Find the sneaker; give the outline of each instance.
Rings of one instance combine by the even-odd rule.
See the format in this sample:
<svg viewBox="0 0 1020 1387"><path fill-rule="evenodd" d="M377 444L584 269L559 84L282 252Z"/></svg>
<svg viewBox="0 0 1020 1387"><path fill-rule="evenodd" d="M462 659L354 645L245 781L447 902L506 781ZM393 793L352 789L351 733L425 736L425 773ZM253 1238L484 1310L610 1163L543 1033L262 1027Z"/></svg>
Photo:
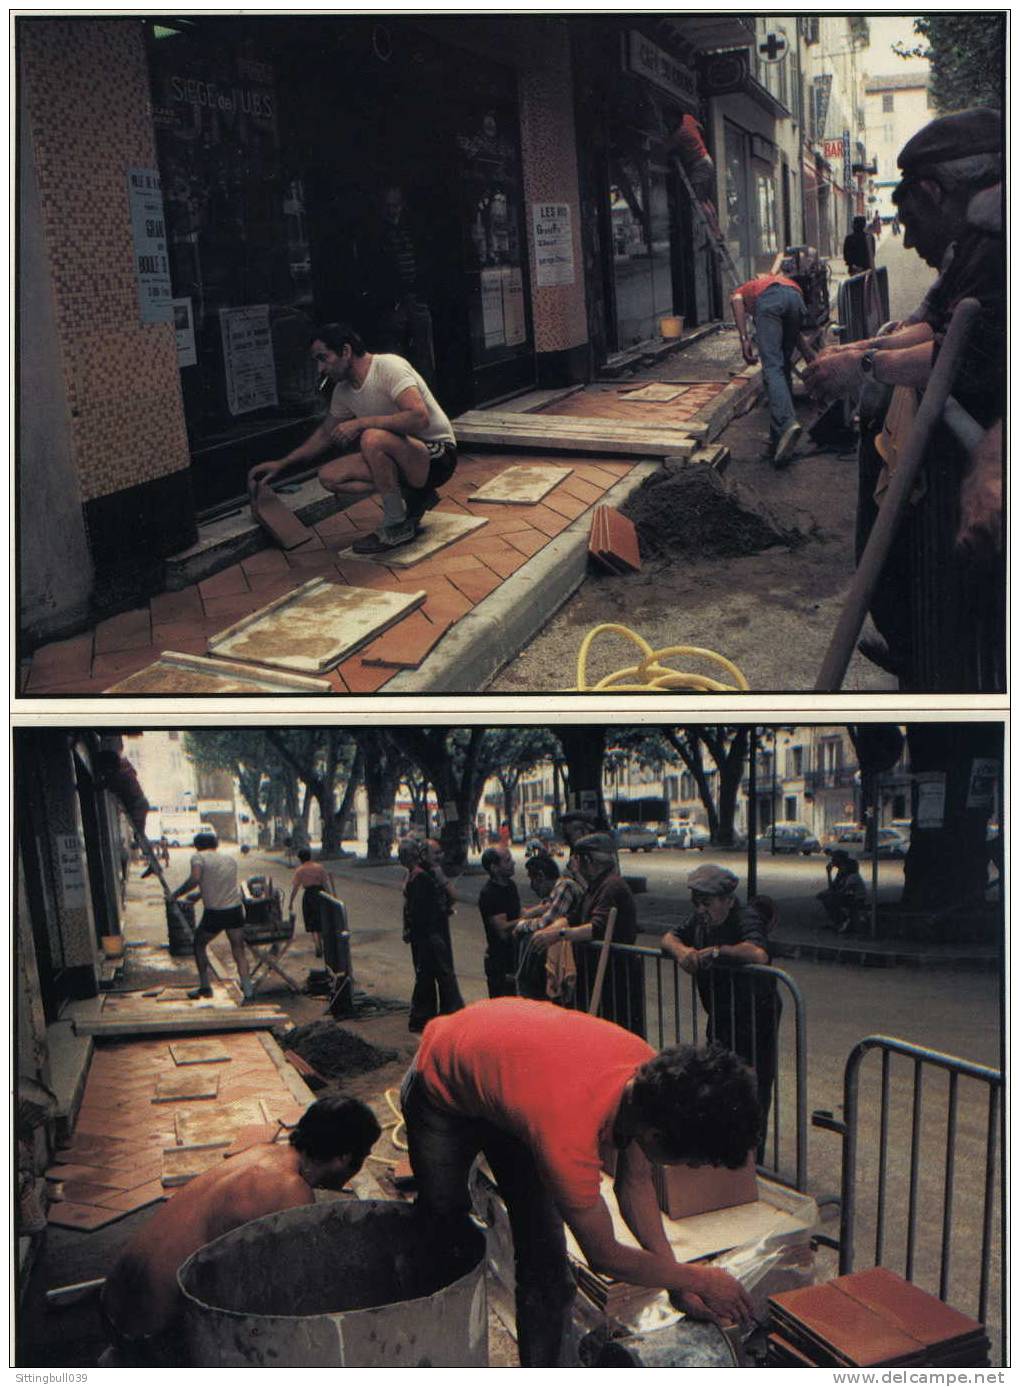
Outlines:
<svg viewBox="0 0 1020 1387"><path fill-rule="evenodd" d="M360 555L367 554L371 555L382 553L410 542L415 539L420 529L415 519L409 516L397 525L385 526L352 544L353 552Z"/></svg>
<svg viewBox="0 0 1020 1387"><path fill-rule="evenodd" d="M188 999L210 998L214 995L211 986L200 986L187 992Z"/></svg>
<svg viewBox="0 0 1020 1387"><path fill-rule="evenodd" d="M788 461L802 433L802 426L794 419L785 428L776 445L774 457L774 461L777 466L782 466Z"/></svg>

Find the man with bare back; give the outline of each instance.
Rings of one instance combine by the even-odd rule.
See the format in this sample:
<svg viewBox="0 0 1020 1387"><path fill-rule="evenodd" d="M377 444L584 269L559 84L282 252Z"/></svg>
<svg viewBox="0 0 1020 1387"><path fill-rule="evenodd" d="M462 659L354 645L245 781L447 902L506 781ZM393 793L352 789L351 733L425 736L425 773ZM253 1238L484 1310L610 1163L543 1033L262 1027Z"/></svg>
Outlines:
<svg viewBox="0 0 1020 1387"><path fill-rule="evenodd" d="M286 1143L260 1143L221 1161L180 1189L138 1232L121 1253L102 1291L101 1312L112 1346L100 1362L105 1366L182 1366L183 1350L179 1320L181 1300L176 1274L184 1261L205 1244L255 1218L312 1203L316 1187L338 1190L358 1172L380 1133L380 1125L367 1105L355 1099L326 1098L308 1107Z"/></svg>

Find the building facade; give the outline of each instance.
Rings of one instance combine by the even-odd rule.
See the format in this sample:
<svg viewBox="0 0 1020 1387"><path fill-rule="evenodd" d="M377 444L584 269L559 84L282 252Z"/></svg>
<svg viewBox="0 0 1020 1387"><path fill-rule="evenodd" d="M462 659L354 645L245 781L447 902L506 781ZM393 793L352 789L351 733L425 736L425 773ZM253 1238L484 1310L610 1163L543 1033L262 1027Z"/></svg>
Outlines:
<svg viewBox="0 0 1020 1387"><path fill-rule="evenodd" d="M805 239L830 250L847 217L836 164L825 164L824 142L853 122L854 20L822 17L816 44L795 18L636 14L196 16L179 18L19 16L15 23L18 90L20 631L27 645L65 635L162 589L167 561L195 544L201 525L244 504L245 474L254 463L283 455L309 434L324 406L306 350L314 323L350 318L374 350L402 347L452 414L531 388L590 380L611 359L658 338L661 318L681 314L690 326L723 318L728 298L699 217L662 143L686 113L701 120L716 168L719 217L742 272L766 270L781 247ZM118 74L100 100L96 73ZM807 148L822 182L809 190ZM835 62L825 109L818 97Z"/></svg>
<svg viewBox="0 0 1020 1387"><path fill-rule="evenodd" d="M896 210L891 199L892 192L899 181L897 156L910 137L935 115L927 73L908 72L866 77L864 83L864 98L867 144L876 165L873 186L875 201L873 208L887 221L892 219Z"/></svg>

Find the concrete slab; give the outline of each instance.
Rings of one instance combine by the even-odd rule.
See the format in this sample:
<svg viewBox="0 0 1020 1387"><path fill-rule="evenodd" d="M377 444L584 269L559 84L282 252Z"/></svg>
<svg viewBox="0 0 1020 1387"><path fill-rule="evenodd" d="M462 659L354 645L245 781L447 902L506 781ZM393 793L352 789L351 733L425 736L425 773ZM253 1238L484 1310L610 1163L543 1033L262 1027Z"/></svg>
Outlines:
<svg viewBox="0 0 1020 1387"><path fill-rule="evenodd" d="M160 1181L163 1188L170 1188L181 1186L210 1168L221 1163L228 1148L227 1142L194 1146L180 1146L168 1148L163 1151Z"/></svg>
<svg viewBox="0 0 1020 1387"><path fill-rule="evenodd" d="M261 672L225 661L196 655L167 651L161 654L158 660L106 690L107 695L144 694L168 696L186 694L332 693L332 686L326 681L279 673Z"/></svg>
<svg viewBox="0 0 1020 1387"><path fill-rule="evenodd" d="M169 1046L170 1053L176 1065L181 1066L204 1063L215 1063L230 1062L231 1055L219 1041L206 1041L198 1040L175 1042Z"/></svg>
<svg viewBox="0 0 1020 1387"><path fill-rule="evenodd" d="M423 531L413 542L378 556L390 568L403 568L410 567L426 559L488 523L484 517L474 517L451 512L431 511L422 521ZM357 554L352 547L341 551L339 556L360 561L364 556Z"/></svg>
<svg viewBox="0 0 1020 1387"><path fill-rule="evenodd" d="M573 473L570 467L534 466L522 465L510 467L482 485L478 490L466 498L469 503L533 505L537 504L558 485Z"/></svg>
<svg viewBox="0 0 1020 1387"><path fill-rule="evenodd" d="M174 1124L178 1146L191 1146L230 1145L241 1129L256 1124L265 1124L271 1120L262 1100L257 1098L244 1098L210 1109L175 1113Z"/></svg>
<svg viewBox="0 0 1020 1387"><path fill-rule="evenodd" d="M659 403L670 403L685 394L688 387L678 383L653 382L636 389L621 392L620 399L628 403L640 403L644 402Z"/></svg>
<svg viewBox="0 0 1020 1387"><path fill-rule="evenodd" d="M202 1071L186 1070L162 1075L157 1079L155 1093L151 1101L155 1103L164 1103L190 1099L215 1099L219 1091L219 1074Z"/></svg>
<svg viewBox="0 0 1020 1387"><path fill-rule="evenodd" d="M319 673L335 666L424 603L426 591L408 593L343 586L317 577L209 639L209 650L221 658L305 673Z"/></svg>

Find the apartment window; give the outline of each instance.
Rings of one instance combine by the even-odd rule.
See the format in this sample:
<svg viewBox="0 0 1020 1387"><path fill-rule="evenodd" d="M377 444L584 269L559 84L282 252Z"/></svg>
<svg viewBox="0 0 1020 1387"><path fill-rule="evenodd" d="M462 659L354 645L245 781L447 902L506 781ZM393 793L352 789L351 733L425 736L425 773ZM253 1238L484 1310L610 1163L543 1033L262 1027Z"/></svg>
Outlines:
<svg viewBox="0 0 1020 1387"><path fill-rule="evenodd" d="M787 754L787 775L792 778L800 777L803 773L803 748L798 746L789 748Z"/></svg>
<svg viewBox="0 0 1020 1387"><path fill-rule="evenodd" d="M797 801L796 796L788 796L784 798L784 808L785 820L788 822L795 822L797 818Z"/></svg>
<svg viewBox="0 0 1020 1387"><path fill-rule="evenodd" d="M680 798L683 800L690 800L694 798L695 793L694 780L690 773L684 772L681 777L681 794Z"/></svg>
<svg viewBox="0 0 1020 1387"><path fill-rule="evenodd" d="M819 749L822 769L826 771L833 771L839 769L842 764L842 745L840 741L834 739L822 743Z"/></svg>
<svg viewBox="0 0 1020 1387"><path fill-rule="evenodd" d="M882 109L883 113L889 113L894 111L894 94L890 92L882 94Z"/></svg>

